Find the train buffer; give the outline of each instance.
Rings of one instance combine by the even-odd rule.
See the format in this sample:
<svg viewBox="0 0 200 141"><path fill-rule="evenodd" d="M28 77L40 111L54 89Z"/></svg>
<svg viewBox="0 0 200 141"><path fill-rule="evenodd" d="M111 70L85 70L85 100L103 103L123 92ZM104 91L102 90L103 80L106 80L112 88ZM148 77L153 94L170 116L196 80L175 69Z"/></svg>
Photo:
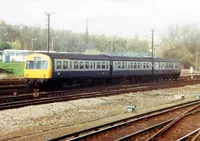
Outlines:
<svg viewBox="0 0 200 141"><path fill-rule="evenodd" d="M136 106L134 105L130 105L132 106L126 106L127 108L127 112L133 112L135 110Z"/></svg>

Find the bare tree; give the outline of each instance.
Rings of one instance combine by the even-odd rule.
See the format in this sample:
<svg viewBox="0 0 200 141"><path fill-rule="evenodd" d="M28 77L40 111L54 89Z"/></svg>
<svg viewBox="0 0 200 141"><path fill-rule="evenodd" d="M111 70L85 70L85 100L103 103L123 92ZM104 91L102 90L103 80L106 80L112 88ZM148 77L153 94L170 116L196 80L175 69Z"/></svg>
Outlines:
<svg viewBox="0 0 200 141"><path fill-rule="evenodd" d="M192 24L193 25L175 26L171 26L169 27L167 32L162 36L162 39L161 46L164 51L164 57L175 58L179 59L186 67L193 66L195 66L195 61L196 57L195 54L200 51L200 40L199 42L200 36L200 31L196 25Z"/></svg>

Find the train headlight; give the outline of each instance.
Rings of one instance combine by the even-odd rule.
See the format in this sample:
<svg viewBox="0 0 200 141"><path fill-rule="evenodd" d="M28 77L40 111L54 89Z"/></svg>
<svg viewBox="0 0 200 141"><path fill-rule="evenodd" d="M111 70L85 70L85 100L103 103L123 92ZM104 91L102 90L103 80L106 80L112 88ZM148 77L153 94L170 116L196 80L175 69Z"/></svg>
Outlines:
<svg viewBox="0 0 200 141"><path fill-rule="evenodd" d="M44 73L43 75L44 79L46 75Z"/></svg>
<svg viewBox="0 0 200 141"><path fill-rule="evenodd" d="M25 75L28 76L28 74Z"/></svg>

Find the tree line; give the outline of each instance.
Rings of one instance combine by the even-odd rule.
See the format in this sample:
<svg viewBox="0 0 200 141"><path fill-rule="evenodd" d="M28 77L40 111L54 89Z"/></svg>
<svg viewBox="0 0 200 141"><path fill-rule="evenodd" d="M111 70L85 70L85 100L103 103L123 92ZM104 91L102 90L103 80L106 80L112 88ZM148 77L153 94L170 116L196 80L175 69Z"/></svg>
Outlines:
<svg viewBox="0 0 200 141"><path fill-rule="evenodd" d="M114 53L149 53L150 40L144 40L140 39L138 35L130 38L126 38L117 36L95 35L87 35L83 33L74 33L69 30L57 30L51 29L51 37L59 37L54 40L54 51L67 52L90 52L91 50L95 52ZM182 25L184 26L175 25L169 26L167 30L163 32L160 36L161 40L159 46L159 51L155 51L157 57L161 57L174 58L180 60L183 65L188 69L192 65L195 69L199 65L200 47L200 31L197 25L193 24L188 25ZM0 50L7 49L7 48L18 49L37 50L47 50L47 39L46 41L47 30L39 27L29 27L25 25L12 25L8 24L3 21L0 25ZM52 40L50 43L50 50L52 50ZM35 37L37 40L32 41Z"/></svg>
<svg viewBox="0 0 200 141"><path fill-rule="evenodd" d="M68 30L55 30L51 29L51 37L50 39L52 40L52 37L59 37L55 39L54 40L54 50L56 51L69 52L83 52L89 49L96 50L100 52L117 52L115 53L124 52L148 52L148 41L144 40L140 40L138 36L136 36L133 38L129 38L129 39L117 36L113 36L111 37L103 35L91 35L87 36L84 34L78 33L74 33ZM8 48L19 49L26 49L31 50L34 45L34 50L47 50L47 42L46 37L47 33L46 29L44 29L37 27L30 27L23 25L11 25L7 24L3 21L0 25L0 42L4 47L0 46L0 50L5 49L5 45L5 44L9 45ZM37 40L33 42L33 45L31 44L33 38L37 38ZM52 41L50 43L50 50L52 50Z"/></svg>

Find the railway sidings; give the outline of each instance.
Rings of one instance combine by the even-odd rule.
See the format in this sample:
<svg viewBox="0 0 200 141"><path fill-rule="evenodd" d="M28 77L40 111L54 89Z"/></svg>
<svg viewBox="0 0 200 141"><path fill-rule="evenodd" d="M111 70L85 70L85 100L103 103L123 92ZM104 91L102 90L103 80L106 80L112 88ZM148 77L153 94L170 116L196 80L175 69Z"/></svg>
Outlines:
<svg viewBox="0 0 200 141"><path fill-rule="evenodd" d="M8 127L12 127L12 132L16 127L17 124L20 127L31 123L34 125L30 126L34 128L31 130L26 128L26 132L22 131L18 129L17 133L9 133L11 136L1 136L2 132L0 132L0 140L15 139L21 139L20 137L24 138L35 135L39 136L38 133L52 132L50 131L56 132L55 130L64 127L70 128L70 125L77 125L79 120L81 124L86 120L90 121L96 120L99 118L104 118L109 115L112 117L114 113L119 115L126 113L124 108L122 108L135 103L136 107L135 111L138 115L141 109L145 109L145 107L141 107L140 104L150 106L157 103L157 105L154 105L155 107L168 103L184 102L187 101L188 97L194 97L196 94L189 92L185 95L185 99L178 99L175 97L171 96L166 88L163 92L158 92L154 89L158 89L157 91L162 91L162 87L169 88L171 83L173 86L177 85L176 82L169 82L165 81L164 83L158 82L145 84L125 85L110 86L108 87L104 86L97 88L93 88L89 90L86 88L77 90L65 91L54 91L54 93L46 92L46 97L44 96L45 92L40 93L39 97L33 99L33 95L30 95L31 99L27 97L23 99L26 101L27 105L34 105L34 101L32 104L29 100L35 100L36 104L43 104L41 103L36 103L45 99L51 99L51 102L44 102L45 103L52 103L52 104L41 105L35 106L28 106L23 108L6 110L1 110L1 119L2 123L0 123L5 130L1 130L6 133L10 132ZM95 99L82 99L83 98L88 98L91 97L97 97L98 101L106 101L109 99L113 99L110 101L108 101L109 110L101 109L102 106L92 107L92 109L84 109L87 107L79 105L79 103L86 103L95 102ZM179 83L179 86L182 86L176 94L184 94L182 90L185 86L187 90L198 87L196 87L190 84L195 84L199 83L197 79L190 81L186 79L181 82L176 81ZM65 102L66 104L73 103L78 109L75 115L73 113L76 111L72 110L72 111L65 109L71 106L56 107L57 104L52 102L56 102L56 98L58 98L58 101L66 101L73 100L75 101ZM54 122L50 120L52 119L51 115L46 115L46 111L54 111L55 113L54 117L56 118ZM151 88L152 87L153 91L151 91L155 94L142 94L145 93L149 93L146 89L144 93L143 88ZM36 117L44 107L48 107L49 110L41 112L41 117L37 118ZM49 124L44 125L46 127L51 125L53 126L45 129L41 125L45 122L52 122ZM103 97L103 96L120 94L118 93L125 93L127 94L109 97ZM16 101L10 100L14 103L19 103L18 107L22 107L20 99ZM78 127L74 127L74 129L68 129L72 132L77 132ZM55 125L63 120L59 118L65 116L63 123L59 123L62 125ZM118 103L125 99L130 100L132 99L133 101ZM27 110L25 109L34 109L34 113L28 113L32 110ZM194 136L196 136L199 134L194 132L190 133ZM48 138L45 138L45 140L52 138L53 136L48 135ZM119 100L115 100L111 97L119 97ZM63 112L69 115L68 116L60 115ZM59 114L60 109L64 109L68 111L63 111ZM27 112L28 117L21 117ZM65 134L69 132L61 132L57 131L62 134L60 136ZM14 114L6 115L13 110ZM95 119L93 113L99 117ZM6 116L6 121L3 120L4 115ZM68 98L62 99L64 97L68 95ZM146 98L139 98L146 95ZM90 126L83 126L88 129ZM121 109L121 114L115 111L120 111ZM18 118L18 123L15 123ZM8 119L11 117L12 121ZM5 122L7 121L11 121L9 123ZM37 128L38 123L40 126ZM87 97L89 93L90 97ZM158 100L152 100L156 98ZM74 100L76 99L80 99L82 100ZM6 101L4 104L8 104ZM48 105L52 105L49 108ZM58 138L58 135L54 136ZM70 100L70 95L72 96ZM11 108L16 108L15 106ZM28 131L30 133L25 133ZM71 118L73 117L74 121ZM146 100L150 100L147 102ZM170 100L170 102L166 101ZM55 108L57 109L55 112ZM42 118L43 122L41 122ZM104 93L109 92L106 94ZM59 103L62 104L63 102ZM86 118L91 117L88 119ZM115 108L115 110L112 109Z"/></svg>
<svg viewBox="0 0 200 141"><path fill-rule="evenodd" d="M26 93L28 92L27 85L26 86L25 82L23 78L19 79L10 79L0 80L0 97L4 95L17 95L22 93Z"/></svg>
<svg viewBox="0 0 200 141"><path fill-rule="evenodd" d="M31 106L26 106L26 107L0 111L1 118L0 123L2 125L0 128L0 140L12 140L16 141L21 140L46 140L54 138L75 132L77 132L91 128L95 126L99 126L115 121L129 117L137 116L150 111L154 111L171 105L175 105L188 102L188 101L197 100L195 96L200 92L199 85L192 85L190 86L186 86L175 88L165 89L161 89L149 91L144 92L140 91L133 93L129 93L118 95L106 97L89 98L85 99L75 100L67 102L62 102ZM135 110L131 113L127 112L126 106L132 105L136 106ZM176 97L179 95L183 95L185 98Z"/></svg>
<svg viewBox="0 0 200 141"><path fill-rule="evenodd" d="M179 140L186 135L190 138L196 140L198 139L198 136L192 136L192 133L199 131L200 123L199 124L200 108L200 99L195 101L189 102L182 104L158 110L141 115L109 123L110 124L103 125L78 132L66 135L56 138L50 140L50 141L61 140L67 139L71 141L80 140L108 140L110 141L115 140L119 141L134 140L144 140L148 141L153 140Z"/></svg>
<svg viewBox="0 0 200 141"><path fill-rule="evenodd" d="M54 102L68 101L73 100L87 98L91 98L98 97L115 95L123 93L135 92L139 92L151 90L167 88L178 87L189 85L199 84L200 80L198 79L193 80L183 79L184 80L174 81L167 81L148 83L130 85L124 84L126 85L114 85L106 87L106 86L97 87L93 87L90 89L86 88L70 90L66 90L49 92L35 92L34 94L30 93L19 95L9 96L11 95L1 96L0 99L0 110L15 108L17 108L30 105L42 104ZM37 97L36 99L34 96L35 94Z"/></svg>

